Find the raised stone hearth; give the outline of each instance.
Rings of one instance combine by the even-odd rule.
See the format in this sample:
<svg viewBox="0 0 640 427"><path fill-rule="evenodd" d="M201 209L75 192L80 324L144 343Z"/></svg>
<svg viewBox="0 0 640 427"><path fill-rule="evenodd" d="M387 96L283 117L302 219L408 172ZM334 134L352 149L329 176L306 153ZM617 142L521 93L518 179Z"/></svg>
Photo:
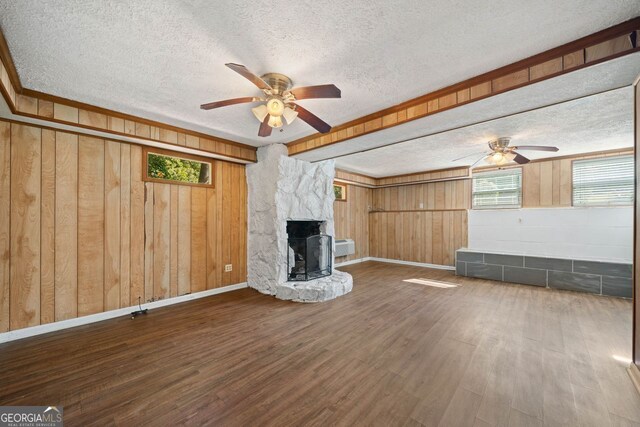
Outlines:
<svg viewBox="0 0 640 427"><path fill-rule="evenodd" d="M333 206L334 200L333 183L335 172L335 165L333 160L311 163L288 157L287 148L280 143L258 148L258 163L247 166L248 200L248 285L262 293L272 295L281 299L303 302L317 302L329 300L350 292L352 288L352 278L349 274L335 270L328 276L303 282L289 282L288 259L290 253L287 232L287 221L321 221L320 232L329 236L334 237L334 227Z"/></svg>

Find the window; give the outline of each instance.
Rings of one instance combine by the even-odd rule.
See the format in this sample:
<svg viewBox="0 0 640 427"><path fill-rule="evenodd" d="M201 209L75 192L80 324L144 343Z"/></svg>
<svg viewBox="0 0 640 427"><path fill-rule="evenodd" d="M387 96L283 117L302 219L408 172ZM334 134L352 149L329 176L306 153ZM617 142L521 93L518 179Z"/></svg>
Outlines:
<svg viewBox="0 0 640 427"><path fill-rule="evenodd" d="M521 167L501 170L476 173L473 175L472 186L473 209L512 208L519 208L521 205L522 181L522 172Z"/></svg>
<svg viewBox="0 0 640 427"><path fill-rule="evenodd" d="M573 206L598 206L631 205L634 199L634 165L633 156L618 156L604 158L573 161Z"/></svg>
<svg viewBox="0 0 640 427"><path fill-rule="evenodd" d="M143 169L145 172L145 181L179 183L190 185L213 187L212 174L213 170L211 160L205 158L186 154L144 147L144 160Z"/></svg>
<svg viewBox="0 0 640 427"><path fill-rule="evenodd" d="M346 201L346 193L347 189L346 185L340 184L335 184L333 185L335 197L336 202L337 201Z"/></svg>

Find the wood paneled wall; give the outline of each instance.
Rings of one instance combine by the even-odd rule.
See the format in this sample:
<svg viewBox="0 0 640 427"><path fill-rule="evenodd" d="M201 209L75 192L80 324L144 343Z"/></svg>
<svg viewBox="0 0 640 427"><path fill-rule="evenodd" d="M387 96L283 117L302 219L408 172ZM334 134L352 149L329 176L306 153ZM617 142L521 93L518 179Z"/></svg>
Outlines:
<svg viewBox="0 0 640 427"><path fill-rule="evenodd" d="M470 208L470 196L471 182L468 178L459 180L444 181L429 183L379 188L373 189L372 206L374 211L396 211L419 210L439 210L466 209Z"/></svg>
<svg viewBox="0 0 640 427"><path fill-rule="evenodd" d="M348 185L346 202L335 201L334 207L336 238L353 238L356 242L356 255L338 258L336 262L341 262L368 257L375 257L444 265L454 265L455 250L467 244L467 211L470 200L470 180L464 179L372 189L354 185Z"/></svg>
<svg viewBox="0 0 640 427"><path fill-rule="evenodd" d="M370 256L374 257L433 264L453 266L455 261L455 251L467 245L467 210L449 211L439 211L376 212L372 212L370 216Z"/></svg>
<svg viewBox="0 0 640 427"><path fill-rule="evenodd" d="M134 305L140 296L143 301L176 296L246 281L246 183L244 165L215 161L215 189L142 182L142 150L139 146L0 120L0 332L28 327ZM223 264L233 264L233 272L225 273Z"/></svg>
<svg viewBox="0 0 640 427"><path fill-rule="evenodd" d="M343 262L363 258L369 256L369 213L371 206L371 200L372 190L361 186L347 185L347 201L334 201L334 211L335 235L336 239L345 238L350 238L354 240L355 244L355 254L337 258L335 262Z"/></svg>

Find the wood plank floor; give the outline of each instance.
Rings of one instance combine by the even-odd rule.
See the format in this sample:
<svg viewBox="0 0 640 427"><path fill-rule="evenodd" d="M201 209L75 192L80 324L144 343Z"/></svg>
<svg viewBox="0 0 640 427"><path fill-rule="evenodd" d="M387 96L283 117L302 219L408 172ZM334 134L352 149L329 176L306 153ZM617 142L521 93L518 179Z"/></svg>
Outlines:
<svg viewBox="0 0 640 427"><path fill-rule="evenodd" d="M640 400L624 369L631 350L631 301L456 277L451 272L370 262L341 268L354 274L354 292L329 303L307 305L280 301L246 289L160 309L134 320L123 318L0 345L0 405L64 405L65 425L336 425L521 426L552 425L619 426L640 425ZM410 278L428 278L459 283L459 287L446 289L402 282Z"/></svg>

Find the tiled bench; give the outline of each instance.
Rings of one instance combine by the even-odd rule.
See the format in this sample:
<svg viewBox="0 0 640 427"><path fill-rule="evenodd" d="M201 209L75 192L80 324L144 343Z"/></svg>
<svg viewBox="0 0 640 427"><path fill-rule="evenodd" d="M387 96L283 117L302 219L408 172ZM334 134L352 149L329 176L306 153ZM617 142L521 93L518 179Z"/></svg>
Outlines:
<svg viewBox="0 0 640 427"><path fill-rule="evenodd" d="M628 298L632 298L632 264L541 257L521 255L512 255L472 251L465 249L456 250L456 275L514 283L568 290Z"/></svg>

